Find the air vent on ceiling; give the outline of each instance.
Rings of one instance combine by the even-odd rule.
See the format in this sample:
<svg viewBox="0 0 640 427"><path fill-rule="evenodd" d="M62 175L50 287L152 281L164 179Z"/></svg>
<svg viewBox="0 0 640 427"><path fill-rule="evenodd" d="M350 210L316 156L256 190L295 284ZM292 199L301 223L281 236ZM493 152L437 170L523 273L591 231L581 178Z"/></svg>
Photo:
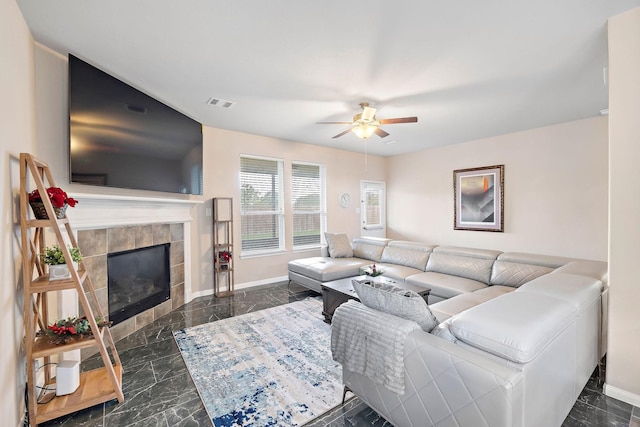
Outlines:
<svg viewBox="0 0 640 427"><path fill-rule="evenodd" d="M147 107L133 104L126 104L126 108L128 111L140 114L145 114L149 111Z"/></svg>
<svg viewBox="0 0 640 427"><path fill-rule="evenodd" d="M225 100L218 98L212 97L208 99L207 104L226 109L229 109L233 107L237 103L230 101Z"/></svg>

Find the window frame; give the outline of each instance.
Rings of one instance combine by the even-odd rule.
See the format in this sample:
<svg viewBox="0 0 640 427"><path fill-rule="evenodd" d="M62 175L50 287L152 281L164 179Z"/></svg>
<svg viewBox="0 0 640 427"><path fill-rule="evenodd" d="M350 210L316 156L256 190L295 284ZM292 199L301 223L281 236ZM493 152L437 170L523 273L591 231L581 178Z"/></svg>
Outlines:
<svg viewBox="0 0 640 427"><path fill-rule="evenodd" d="M240 182L240 218L241 224L240 247L240 256L243 258L268 255L285 252L285 223L284 200L284 160L279 158L242 154L240 156L239 180ZM246 212L242 199L242 189L245 182L242 175L244 173L243 168L243 159L252 159L264 161L275 162L277 166L277 179L276 186L278 207L273 210L267 210ZM275 215L278 231L278 246L274 247L257 249L245 249L244 241L242 232L244 219L251 216L264 215Z"/></svg>
<svg viewBox="0 0 640 427"><path fill-rule="evenodd" d="M298 161L291 161L291 174L290 178L291 188L291 195L290 199L292 215L291 219L292 227L292 250L298 251L322 247L324 243L324 234L327 229L327 214L326 191L326 165L317 163ZM318 167L319 177L319 210L313 211L296 211L295 206L294 169L295 165ZM319 236L319 240L317 243L305 244L296 244L295 235L295 221L296 215L308 215L315 214L319 215L319 223L320 227Z"/></svg>

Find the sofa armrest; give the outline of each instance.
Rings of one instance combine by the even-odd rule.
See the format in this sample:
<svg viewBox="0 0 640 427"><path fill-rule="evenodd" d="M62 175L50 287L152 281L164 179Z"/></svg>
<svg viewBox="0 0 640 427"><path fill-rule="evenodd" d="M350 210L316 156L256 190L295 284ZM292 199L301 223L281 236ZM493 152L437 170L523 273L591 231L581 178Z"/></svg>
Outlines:
<svg viewBox="0 0 640 427"><path fill-rule="evenodd" d="M487 426L523 426L523 374L517 369L494 359L473 352L445 340L422 331L415 331L408 335L405 347L405 393L400 395L374 383L366 377L343 369L343 379L346 385L366 403L396 426L435 425L470 425L468 421L484 419ZM424 410L416 411L416 405Z"/></svg>
<svg viewBox="0 0 640 427"><path fill-rule="evenodd" d="M552 274L564 273L565 274L572 274L590 277L601 281L605 289L608 287L608 263L601 261L581 260L577 260L568 263L561 267L554 270Z"/></svg>

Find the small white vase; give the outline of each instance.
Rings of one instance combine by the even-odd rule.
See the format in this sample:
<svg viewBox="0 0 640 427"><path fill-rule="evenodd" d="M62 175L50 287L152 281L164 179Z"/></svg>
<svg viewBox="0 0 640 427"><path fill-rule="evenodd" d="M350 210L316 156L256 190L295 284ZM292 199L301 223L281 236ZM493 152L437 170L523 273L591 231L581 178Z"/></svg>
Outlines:
<svg viewBox="0 0 640 427"><path fill-rule="evenodd" d="M67 264L61 264L59 265L49 265L49 280L52 281L59 280L70 279L71 277L70 271Z"/></svg>

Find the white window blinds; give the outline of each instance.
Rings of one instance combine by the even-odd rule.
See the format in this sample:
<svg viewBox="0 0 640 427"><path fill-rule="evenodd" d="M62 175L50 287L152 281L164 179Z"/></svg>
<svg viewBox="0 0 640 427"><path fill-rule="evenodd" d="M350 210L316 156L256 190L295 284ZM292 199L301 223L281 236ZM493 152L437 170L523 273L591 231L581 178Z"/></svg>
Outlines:
<svg viewBox="0 0 640 427"><path fill-rule="evenodd" d="M308 246L318 246L321 242L321 237L326 229L325 166L314 164L292 163L292 199L293 221L293 247L298 248Z"/></svg>
<svg viewBox="0 0 640 427"><path fill-rule="evenodd" d="M283 161L274 159L241 156L241 163L240 179L241 187L241 231L242 250L243 254L252 253L258 253L284 249L283 177Z"/></svg>

